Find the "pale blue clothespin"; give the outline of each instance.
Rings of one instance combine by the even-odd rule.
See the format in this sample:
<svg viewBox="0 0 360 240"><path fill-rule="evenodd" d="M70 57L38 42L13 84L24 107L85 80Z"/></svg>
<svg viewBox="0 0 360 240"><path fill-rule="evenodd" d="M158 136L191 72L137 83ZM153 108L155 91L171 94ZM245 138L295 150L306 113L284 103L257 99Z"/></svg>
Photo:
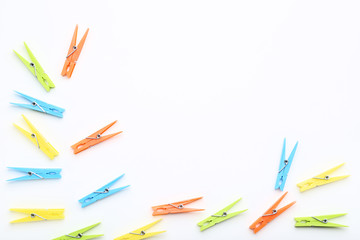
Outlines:
<svg viewBox="0 0 360 240"><path fill-rule="evenodd" d="M298 143L297 141L288 159L285 159L286 139L285 137L284 139L282 153L281 157L280 164L276 181L275 188L275 189L279 189L282 191L284 188L288 173L290 169L297 147Z"/></svg>
<svg viewBox="0 0 360 240"><path fill-rule="evenodd" d="M25 168L11 167L7 167L10 169L26 173L27 175L22 177L6 180L9 181L16 181L29 180L48 179L57 179L61 178L60 171L61 173L61 169L55 168L43 168L45 169L39 168Z"/></svg>
<svg viewBox="0 0 360 240"><path fill-rule="evenodd" d="M63 117L63 113L65 110L65 109L49 104L39 100L26 95L16 91L15 92L32 103L30 104L26 104L14 103L10 103L17 106L26 108L37 111L52 115L58 117L62 118Z"/></svg>
<svg viewBox="0 0 360 240"><path fill-rule="evenodd" d="M83 208L97 201L112 195L130 186L130 185L125 186L118 188L110 190L110 187L114 184L126 174L124 174L119 177L102 187L90 194L79 200L79 201L82 205L82 209Z"/></svg>

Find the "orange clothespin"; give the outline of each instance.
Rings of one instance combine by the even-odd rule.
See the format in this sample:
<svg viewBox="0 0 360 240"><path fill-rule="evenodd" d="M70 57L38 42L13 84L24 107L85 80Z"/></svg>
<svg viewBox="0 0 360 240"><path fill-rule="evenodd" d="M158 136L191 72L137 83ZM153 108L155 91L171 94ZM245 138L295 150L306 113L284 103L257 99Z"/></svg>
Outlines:
<svg viewBox="0 0 360 240"><path fill-rule="evenodd" d="M287 205L282 208L278 209L276 209L279 204L286 195L289 192L285 192L267 211L250 226L250 228L255 234L268 224L270 222L273 220L289 208L297 202L295 201Z"/></svg>
<svg viewBox="0 0 360 240"><path fill-rule="evenodd" d="M118 121L115 121L110 124L92 134L79 142L71 146L74 152L74 154L76 154L89 148L93 146L109 139L118 134L122 133L122 131L111 134L104 136L101 135Z"/></svg>
<svg viewBox="0 0 360 240"><path fill-rule="evenodd" d="M76 26L71 43L66 58L61 74L62 76L66 76L70 79L81 52L85 42L89 29L89 27L86 31L84 35L77 46L76 45L78 26L77 24Z"/></svg>
<svg viewBox="0 0 360 240"><path fill-rule="evenodd" d="M198 211L203 211L204 209L185 208L184 206L200 199L202 199L202 197L197 197L199 198L195 198L187 200L171 203L162 205L154 206L152 207L153 211L154 211L152 215L154 216L158 215L162 215L178 213L182 213Z"/></svg>

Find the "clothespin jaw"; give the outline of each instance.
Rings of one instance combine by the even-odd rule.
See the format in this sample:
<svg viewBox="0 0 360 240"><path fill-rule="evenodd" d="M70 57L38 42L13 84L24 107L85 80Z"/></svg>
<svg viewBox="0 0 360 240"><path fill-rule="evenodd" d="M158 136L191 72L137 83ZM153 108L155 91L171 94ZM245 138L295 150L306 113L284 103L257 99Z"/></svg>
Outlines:
<svg viewBox="0 0 360 240"><path fill-rule="evenodd" d="M50 159L54 159L54 157L58 155L58 153L56 149L48 142L24 115L22 115L22 116L29 127L31 132L28 132L17 125L15 123L14 126L24 134L29 140L47 155Z"/></svg>
<svg viewBox="0 0 360 240"><path fill-rule="evenodd" d="M76 26L71 43L68 51L64 65L61 74L62 76L66 76L71 79L72 74L85 42L89 29L89 27L86 31L84 35L77 46L76 45L77 35L78 29L78 25L76 25Z"/></svg>
<svg viewBox="0 0 360 240"><path fill-rule="evenodd" d="M101 222L97 223L79 230L73 232L63 236L53 239L54 240L69 240L78 239L85 240L97 238L103 236L103 234L93 235L84 235L86 232L99 225L100 223Z"/></svg>
<svg viewBox="0 0 360 240"><path fill-rule="evenodd" d="M131 232L122 236L116 238L113 240L138 240L152 237L159 234L166 232L167 231L152 232L148 233L147 230L157 223L163 219L160 219L156 221L138 229Z"/></svg>
<svg viewBox="0 0 360 240"><path fill-rule="evenodd" d="M333 223L329 222L328 220L346 215L346 213L342 213L344 214L339 214L325 215L319 216L303 217L299 217L295 218L296 224L295 222L295 227L328 227L332 228L337 227L347 227L349 226Z"/></svg>
<svg viewBox="0 0 360 240"><path fill-rule="evenodd" d="M74 152L74 154L78 154L78 153L83 151L93 146L109 139L121 133L122 133L122 131L104 136L101 135L118 121L115 121L113 122L101 129L90 135L86 138L75 144L71 146Z"/></svg>
<svg viewBox="0 0 360 240"><path fill-rule="evenodd" d="M130 186L130 185L125 186L114 189L110 189L111 186L115 184L118 180L122 178L125 174L124 174L102 187L90 194L79 200L83 208L97 201L110 196Z"/></svg>
<svg viewBox="0 0 360 240"><path fill-rule="evenodd" d="M202 197L197 197L199 198L195 198L187 200L171 203L162 205L154 206L152 207L153 211L153 216L159 215L163 215L177 213L181 213L199 211L203 211L204 209L185 208L184 206L200 199L202 199Z"/></svg>
<svg viewBox="0 0 360 240"><path fill-rule="evenodd" d="M228 213L229 210L237 203L241 200L241 198L224 208L219 211L213 215L201 221L197 224L200 228L201 231L203 231L219 223L229 219L236 216L243 212L247 211L247 209L239 211L232 213Z"/></svg>
<svg viewBox="0 0 360 240"><path fill-rule="evenodd" d="M279 209L277 209L277 207L279 204L281 202L288 192L285 192L268 210L251 225L250 224L250 228L255 234L268 224L270 222L273 220L289 208L297 202L295 201L294 201L287 205Z"/></svg>
<svg viewBox="0 0 360 240"><path fill-rule="evenodd" d="M339 165L320 174L314 177L299 183L296 185L300 188L300 192L302 192L316 187L319 186L327 184L344 179L350 176L351 175L347 175L335 177L331 177L330 175L335 171L345 164L346 163L343 163Z"/></svg>
<svg viewBox="0 0 360 240"><path fill-rule="evenodd" d="M38 80L41 84L46 90L46 91L50 91L50 89L55 87L54 83L53 83L49 77L45 72L38 61L37 61L35 57L25 42L24 43L26 49L30 58L31 62L29 62L19 54L15 51L14 50L15 53L20 59L24 64Z"/></svg>
<svg viewBox="0 0 360 240"><path fill-rule="evenodd" d="M286 138L285 137L283 144L282 153L279 168L275 186L275 190L279 188L282 192L283 191L290 168L296 151L298 144L298 142L297 141L288 159L285 159L286 142Z"/></svg>
<svg viewBox="0 0 360 240"><path fill-rule="evenodd" d="M10 223L14 223L31 222L38 221L53 220L64 219L64 209L10 209L10 211L22 213L23 213L29 216L16 220L10 222Z"/></svg>
<svg viewBox="0 0 360 240"><path fill-rule="evenodd" d="M45 169L37 168L25 168L11 167L7 167L10 169L17 171L23 172L27 174L27 176L20 177L7 180L8 181L13 181L32 180L53 179L57 179L61 178L60 171L61 173L61 169L57 168L50 169L50 168Z"/></svg>
<svg viewBox="0 0 360 240"><path fill-rule="evenodd" d="M41 112L58 117L62 118L63 117L63 113L65 110L65 109L46 103L37 99L31 97L19 92L15 91L18 94L32 103L30 104L10 103L11 104L21 107Z"/></svg>

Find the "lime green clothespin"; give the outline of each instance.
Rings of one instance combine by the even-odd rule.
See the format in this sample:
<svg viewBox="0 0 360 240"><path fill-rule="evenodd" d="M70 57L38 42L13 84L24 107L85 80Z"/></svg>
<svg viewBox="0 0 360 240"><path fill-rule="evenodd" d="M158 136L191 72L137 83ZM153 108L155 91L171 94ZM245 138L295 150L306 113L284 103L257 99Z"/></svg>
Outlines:
<svg viewBox="0 0 360 240"><path fill-rule="evenodd" d="M97 238L103 236L103 234L93 235L84 235L86 232L99 225L100 223L101 222L97 223L79 230L73 232L63 236L53 239L54 240L65 240L80 239L80 238L84 240L92 239Z"/></svg>
<svg viewBox="0 0 360 240"><path fill-rule="evenodd" d="M328 227L332 228L337 227L347 227L349 226L333 223L329 222L328 220L346 215L346 213L342 213L344 214L339 214L325 215L319 216L303 217L299 217L295 218L296 224L295 222L295 227Z"/></svg>
<svg viewBox="0 0 360 240"><path fill-rule="evenodd" d="M46 91L50 91L50 89L55 87L54 83L53 83L49 77L45 72L38 61L37 61L35 57L32 53L28 46L27 46L25 42L24 43L26 49L30 58L31 62L29 62L14 50L14 51L19 58L38 80L41 84L46 90Z"/></svg>

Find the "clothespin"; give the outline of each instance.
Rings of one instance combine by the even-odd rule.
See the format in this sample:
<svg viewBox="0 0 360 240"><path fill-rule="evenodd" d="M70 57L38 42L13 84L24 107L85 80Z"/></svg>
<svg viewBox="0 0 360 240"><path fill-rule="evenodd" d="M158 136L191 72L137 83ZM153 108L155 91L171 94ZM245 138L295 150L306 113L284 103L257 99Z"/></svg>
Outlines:
<svg viewBox="0 0 360 240"><path fill-rule="evenodd" d="M67 240L80 239L84 240L97 238L103 236L103 234L93 235L84 235L86 232L99 225L100 223L101 222L94 224L90 226L84 228L68 234L54 239L52 240Z"/></svg>
<svg viewBox="0 0 360 240"><path fill-rule="evenodd" d="M232 213L228 213L229 210L237 203L241 200L241 198L224 208L207 218L197 224L200 228L201 231L203 231L219 223L229 219L243 212L247 211L247 209L239 211Z"/></svg>
<svg viewBox="0 0 360 240"><path fill-rule="evenodd" d="M53 220L64 219L64 209L10 209L10 211L22 213L23 213L29 216L16 220L10 222L12 223L33 222L36 221Z"/></svg>
<svg viewBox="0 0 360 240"><path fill-rule="evenodd" d="M289 208L297 202L295 201L294 201L287 205L279 209L277 209L277 207L282 200L286 195L289 192L285 192L267 211L250 226L250 228L255 234L268 224L270 222L273 220Z"/></svg>
<svg viewBox="0 0 360 240"><path fill-rule="evenodd" d="M335 177L330 177L330 174L337 170L339 168L345 164L343 163L341 164L314 177L299 183L296 185L300 188L300 192L302 192L313 188L319 186L323 185L337 181L341 180L350 176L351 175L347 175Z"/></svg>
<svg viewBox="0 0 360 240"><path fill-rule="evenodd" d="M124 174L102 187L90 194L79 200L79 201L82 205L82 209L83 208L97 201L110 196L130 186L130 185L125 186L118 188L110 190L110 187L114 184L126 174Z"/></svg>
<svg viewBox="0 0 360 240"><path fill-rule="evenodd" d="M30 129L30 132L28 132L15 124L13 125L19 130L29 139L41 150L51 159L55 159L53 158L58 155L58 153L56 149L48 142L24 115L22 115L22 116L26 122Z"/></svg>
<svg viewBox="0 0 360 240"><path fill-rule="evenodd" d="M203 211L204 209L185 208L184 206L200 199L202 199L202 197L197 197L199 198L195 198L187 200L177 202L161 205L156 206L152 207L153 211L154 211L152 215L154 216L159 215L163 215L177 213L181 213L199 211Z"/></svg>
<svg viewBox="0 0 360 240"><path fill-rule="evenodd" d="M116 238L113 240L138 240L142 239L149 238L167 231L152 232L150 233L144 232L160 221L162 220L160 219L156 221L147 225L122 236Z"/></svg>
<svg viewBox="0 0 360 240"><path fill-rule="evenodd" d="M76 25L76 26L71 43L66 57L66 60L63 67L61 74L62 76L66 76L70 78L72 74L76 64L81 52L85 42L89 29L89 27L86 31L84 35L77 46L76 45L77 37L78 25Z"/></svg>
<svg viewBox="0 0 360 240"><path fill-rule="evenodd" d="M15 51L14 51L19 58L38 80L41 84L46 90L46 91L50 91L51 88L55 88L55 86L54 84L49 77L45 72L38 61L37 61L35 57L24 41L24 44L28 53L31 62L29 62L19 54Z"/></svg>
<svg viewBox="0 0 360 240"><path fill-rule="evenodd" d="M285 137L283 144L282 154L281 157L279 169L277 177L275 186L275 190L279 188L282 192L283 191L287 177L288 174L294 157L298 144L298 142L297 141L288 159L285 159L286 139Z"/></svg>
<svg viewBox="0 0 360 240"><path fill-rule="evenodd" d="M63 117L63 113L65 110L65 109L49 104L39 100L26 95L16 91L14 91L18 94L30 102L32 103L30 104L25 104L13 103L9 103L20 107L21 107L30 109L36 111L42 112L48 114L58 117L62 118Z"/></svg>
<svg viewBox="0 0 360 240"><path fill-rule="evenodd" d="M122 133L122 131L104 136L101 135L118 121L115 121L94 133L77 143L71 146L74 152L74 154L76 154L85 150L93 146L109 139L118 134Z"/></svg>
<svg viewBox="0 0 360 240"><path fill-rule="evenodd" d="M57 179L61 178L60 171L61 173L61 169L55 168L48 168L44 169L40 168L25 168L11 167L7 167L10 169L17 171L23 172L27 174L26 176L16 178L7 180L8 181L16 181L29 180L48 179Z"/></svg>
<svg viewBox="0 0 360 240"><path fill-rule="evenodd" d="M295 227L332 227L330 228L339 227L347 227L349 226L333 223L329 222L328 220L346 215L346 213L342 214L338 214L328 215L317 216L305 217L299 217L295 218L296 224L295 222Z"/></svg>

